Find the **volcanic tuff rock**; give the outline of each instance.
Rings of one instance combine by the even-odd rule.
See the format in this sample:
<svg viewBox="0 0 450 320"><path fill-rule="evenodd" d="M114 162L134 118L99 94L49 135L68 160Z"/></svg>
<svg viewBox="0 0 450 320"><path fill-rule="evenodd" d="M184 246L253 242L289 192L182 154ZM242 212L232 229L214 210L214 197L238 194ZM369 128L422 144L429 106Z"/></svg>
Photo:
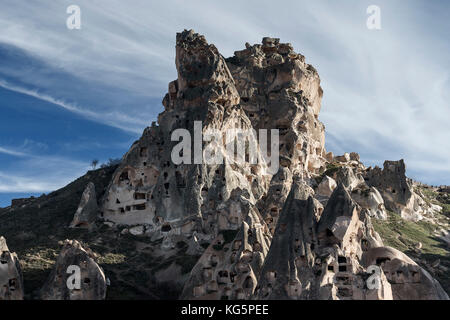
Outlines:
<svg viewBox="0 0 450 320"><path fill-rule="evenodd" d="M9 251L6 241L4 237L0 237L0 300L22 300L24 293L22 275L19 261L16 254Z"/></svg>
<svg viewBox="0 0 450 320"><path fill-rule="evenodd" d="M40 298L44 300L101 300L105 299L106 293L106 279L103 270L95 261L91 252L84 249L78 241L74 240L66 240L62 249L58 257L55 265L50 275L40 292ZM80 288L69 288L68 284L69 278L72 274L76 275L73 269L68 268L72 266L79 267L80 273Z"/></svg>
<svg viewBox="0 0 450 320"><path fill-rule="evenodd" d="M391 284L393 297L397 300L448 300L449 298L438 282L425 270L419 266L407 256L401 252L391 247L379 247L371 249L364 253L362 258L365 266L376 264L381 266L387 278Z"/></svg>
<svg viewBox="0 0 450 320"><path fill-rule="evenodd" d="M324 126L317 120L322 92L317 72L304 62L304 58L294 52L289 44L279 44L277 39L264 38L263 45L256 45L236 53L234 57L225 61L214 46L207 43L204 37L191 31L185 31L177 35L176 60L178 79L169 84L169 91L163 101L166 110L157 117L160 125L147 128L142 137L125 156L122 165L118 170L103 202L103 218L118 224L144 225L147 231L154 239L164 237L167 232L190 235L195 231L214 238L221 229L238 229L249 211L241 206L239 198L245 199L258 208L263 219L274 219L270 228L273 232L279 205L288 192L289 181L293 173L307 178L324 164ZM171 151L175 144L171 142L170 135L176 128L187 128L193 133L194 121L203 121L202 133L207 133L209 129L216 129L223 133L229 129L280 129L280 172L270 172L261 154L258 154L258 164L238 163L220 150L224 157L223 165L176 165L171 160ZM234 201L231 196L232 192L241 194ZM224 208L231 208L231 212L224 212ZM271 208L269 201L275 202Z"/></svg>
<svg viewBox="0 0 450 320"><path fill-rule="evenodd" d="M87 228L92 227L92 223L95 222L98 216L99 212L96 193L95 186L91 181L87 186L82 195L79 206L69 227L80 227Z"/></svg>
<svg viewBox="0 0 450 320"><path fill-rule="evenodd" d="M449 299L433 276L444 280L445 263L443 255L427 271L414 261L421 261L420 251L430 247L430 237L419 237L420 245L395 232L404 225L377 230L387 236L382 239L374 228L391 222L393 215L416 231L421 225L412 221L436 223L433 236L448 239L447 225L433 215L445 208L432 203L424 195L432 190L422 189L406 177L404 161L386 161L383 168L366 168L355 151L336 156L324 149L325 127L318 119L323 94L318 73L289 43L282 43L276 38L264 38L261 44L250 45L226 59L202 35L186 30L176 36L176 65L178 78L170 83L163 101L164 110L158 117L158 122L145 129L141 138L132 145L115 171L106 189L109 177L94 183L98 187L99 207L94 184L82 179L77 185L77 197L72 195L69 213L53 226L64 239L82 235L102 256L102 266L111 273L111 287L117 295L122 293L122 282L150 298L175 297L191 299ZM90 250L85 250L79 242L67 240L46 283L40 292L43 299L104 299L106 291L106 278ZM48 207L55 216L60 210L70 188L47 198L16 200L13 206L0 211L0 220L11 228L16 225L15 212L28 222L35 216L28 213ZM74 290L67 287L69 265L81 266L81 289ZM226 133L248 129L247 146L230 154L226 148L240 142ZM9 259L6 280L15 279L16 294L22 289L17 259ZM412 259L395 249L384 246L383 240L400 244ZM271 129L279 129L279 157L274 158L276 134L272 135ZM267 153L259 142L264 133L263 129L269 129ZM210 151L223 162L211 163L201 157ZM91 233L79 228L66 228L81 197L70 227L98 227ZM256 146L256 163L247 160L250 146ZM375 270L379 270L378 286L372 287ZM195 141L189 143L185 131L176 129L187 129ZM0 264L0 285L5 274ZM179 138L189 146L181 150ZM53 237L45 235L44 244Z"/></svg>
<svg viewBox="0 0 450 320"><path fill-rule="evenodd" d="M287 43L282 43L276 38L264 38L262 44L250 45L226 59L199 34L186 30L176 36L176 65L179 78L169 83L168 92L163 99L164 111L158 117L159 127L155 124L145 130L142 136L125 155L102 201L102 218L110 225L126 225L137 234L150 237L153 241L162 240L160 248L170 253L179 241L188 242L190 251L202 254L187 279L180 298L188 299L382 299L403 298L398 288L391 289L392 277L386 277L382 268L379 288L369 290L365 282L373 270L362 263L362 255L375 248L384 248L382 240L372 226L370 217L386 219L386 207L408 218L415 218L425 212L419 196L414 193L406 177L403 161L385 163L385 169L367 168L361 163L359 155L353 152L338 156L326 152L324 146L324 125L318 120L323 92L317 71ZM181 154L170 134L179 128L187 129L195 137L199 129L204 136L214 128L223 138L229 129L255 129L249 139L256 143L261 129L279 129L279 171L271 171L270 160L257 150L258 164L238 161L213 139L202 142L202 150L213 147L223 158L223 164L200 163L197 157L203 153L193 144L187 154ZM188 160L194 159L194 164L173 163L173 153ZM430 296L442 298L438 285L430 290ZM428 277L418 279L427 288Z"/></svg>
<svg viewBox="0 0 450 320"><path fill-rule="evenodd" d="M313 192L303 184L295 184L285 204L263 269L261 273L256 294L259 299L338 299L342 300L351 299L392 299L390 284L382 273L379 289L367 289L365 280L371 275L360 264L361 254L369 248L382 245L381 239L374 231L367 216L360 215L359 209L350 197L349 193L342 184L336 188L323 212L311 196Z"/></svg>
<svg viewBox="0 0 450 320"><path fill-rule="evenodd" d="M365 174L365 179L368 185L378 188L381 192L385 200L385 204L388 209L397 213L406 219L416 221L423 219L424 215L432 211L429 205L427 205L421 197L413 191L412 181L405 176L406 168L403 159L396 161L385 161L384 163L383 170L378 167L367 170Z"/></svg>

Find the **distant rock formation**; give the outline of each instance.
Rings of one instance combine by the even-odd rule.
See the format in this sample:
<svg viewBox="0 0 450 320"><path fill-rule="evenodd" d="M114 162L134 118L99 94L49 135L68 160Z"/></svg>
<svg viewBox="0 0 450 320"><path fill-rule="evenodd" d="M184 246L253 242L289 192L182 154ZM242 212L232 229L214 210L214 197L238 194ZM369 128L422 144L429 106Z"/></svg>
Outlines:
<svg viewBox="0 0 450 320"><path fill-rule="evenodd" d="M376 247L365 252L362 258L365 266L377 264L382 267L383 271L391 285L393 296L395 300L448 300L449 298L438 282L425 270L419 266L412 260L400 251L390 247Z"/></svg>
<svg viewBox="0 0 450 320"><path fill-rule="evenodd" d="M427 274L414 275L414 284L398 281L391 276L398 263L382 264L375 254L390 252L372 226L371 218L386 219L388 209L410 220L419 220L428 214L428 206L405 175L404 161L386 161L383 168L365 168L356 152L335 156L324 149L325 127L318 119L323 94L318 73L289 43L282 43L276 38L263 38L262 44L249 45L226 60L202 35L186 30L176 36L176 63L178 78L169 84L163 103L165 109L158 117L158 125L153 123L125 155L101 201L101 216L106 224L113 227L127 226L122 232L161 241L161 251L170 252L180 240L187 243L192 254L202 254L188 277L181 295L182 299L405 299L419 297L425 290L427 298L448 299L439 284ZM253 130L247 141L257 144L256 163L236 161L219 142L229 129ZM279 168L275 172L257 141L262 129L279 129ZM214 129L220 138L201 141L201 150L195 143L186 150L177 149L178 141L172 141L172 133L178 129L187 129L191 137L206 136ZM209 147L224 160L221 164L198 161ZM193 164L173 162L174 156L194 160ZM413 266L405 257L392 253L398 261ZM378 270L375 288L369 281ZM244 149L240 157L246 158L248 149ZM273 152L274 144L269 144L268 151ZM408 296L408 290L415 291Z"/></svg>
<svg viewBox="0 0 450 320"><path fill-rule="evenodd" d="M10 252L6 243L6 239L4 237L0 237L0 300L22 300L24 295L24 290L23 283L22 274L19 261L16 254Z"/></svg>
<svg viewBox="0 0 450 320"><path fill-rule="evenodd" d="M79 206L69 227L91 228L93 223L98 218L99 212L96 193L95 186L91 181L87 186L82 195Z"/></svg>
<svg viewBox="0 0 450 320"><path fill-rule="evenodd" d="M93 254L82 247L78 241L74 240L66 240L49 277L40 291L40 298L44 300L101 300L105 299L106 293L106 279L102 268L95 262Z"/></svg>
<svg viewBox="0 0 450 320"><path fill-rule="evenodd" d="M412 181L405 176L406 168L404 161L402 159L398 161L385 161L383 169L377 168L366 170L365 179L369 185L375 187L380 190L385 200L385 204L388 209L397 213L406 219L416 221L423 219L423 216L426 215L429 210L428 206L420 196L414 192L412 182Z"/></svg>

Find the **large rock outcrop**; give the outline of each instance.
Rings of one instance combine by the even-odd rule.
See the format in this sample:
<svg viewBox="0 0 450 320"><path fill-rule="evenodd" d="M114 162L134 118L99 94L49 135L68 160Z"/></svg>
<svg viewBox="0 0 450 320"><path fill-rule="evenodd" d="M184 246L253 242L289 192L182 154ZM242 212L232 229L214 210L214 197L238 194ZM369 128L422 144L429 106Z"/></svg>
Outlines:
<svg viewBox="0 0 450 320"><path fill-rule="evenodd" d="M82 195L79 206L69 227L91 228L96 219L98 218L99 212L96 193L95 186L91 181L86 187Z"/></svg>
<svg viewBox="0 0 450 320"><path fill-rule="evenodd" d="M377 265L381 267L391 285L393 296L395 300L448 300L449 298L438 282L425 270L418 265L406 255L399 251L390 247L373 248L364 253L363 260L365 266L373 265Z"/></svg>
<svg viewBox="0 0 450 320"><path fill-rule="evenodd" d="M318 119L323 94L318 73L291 45L274 38L264 38L261 44L249 45L226 60L202 35L186 30L176 36L176 63L178 78L169 83L168 91L163 100L164 110L158 117L158 123L148 127L125 155L101 201L101 216L109 226L126 226L129 233L161 241L161 251L170 256L179 241L189 243L189 253L201 255L185 282L181 299L389 299L403 297L398 293L405 289L394 289L383 268L363 263L363 256L372 249L384 248L381 238L372 227L371 218L386 219L386 208L409 218L417 215L419 206L411 205L414 194L405 175L403 162L385 164L385 169L366 169L355 152L336 157L324 149L324 126ZM367 281L379 269L378 286L370 286ZM264 135L268 137L269 144L262 143ZM402 190L402 195L395 195L394 189ZM418 287L408 286L412 290L423 290Z"/></svg>
<svg viewBox="0 0 450 320"><path fill-rule="evenodd" d="M238 230L250 211L241 205L241 201L249 201L266 221L271 220L269 228L273 233L277 212L289 190L288 185L293 173L307 177L318 171L324 160L324 126L317 120L321 96L320 80L315 70L304 62L304 58L294 52L289 44L279 44L276 40L265 38L263 43L236 53L234 57L225 61L215 46L207 43L204 37L191 31L185 31L177 35L176 60L178 79L169 84L169 91L163 101L165 109L158 117L159 126L154 125L146 129L140 140L136 142L125 156L102 202L103 219L118 225L143 226L146 233L154 239L168 237L168 232L189 237L195 232L202 238L214 239L221 230ZM193 160L193 164L175 164L172 160L172 151L177 143L171 140L171 134L178 129L188 129L192 137L205 136L213 129L224 138L230 129L250 130L269 129L268 138L271 139L270 129L279 129L280 169L267 156L261 151L257 140L259 132L247 138L257 146L256 163L238 161L239 155L231 155L213 139L201 142L203 152L208 148L217 147L215 152L223 158L223 164L207 164L196 158L201 153L195 145L190 146L189 155L180 155ZM267 154L271 152L271 143L268 147Z"/></svg>
<svg viewBox="0 0 450 320"><path fill-rule="evenodd" d="M236 51L233 57L227 59L228 66L235 81L237 89L241 98L241 105L249 117L255 129L278 129L280 134L280 162L282 166L307 177L312 173L318 173L324 162L325 150L324 146L325 138L324 125L318 120L323 92L320 86L320 78L315 68L305 62L305 57L295 52L291 44L287 43L280 43L279 39L265 37L261 44L250 45L246 44L246 50Z"/></svg>
<svg viewBox="0 0 450 320"><path fill-rule="evenodd" d="M20 264L17 255L14 253L10 252L4 237L0 237L0 300L22 300L24 295L24 291L22 275Z"/></svg>
<svg viewBox="0 0 450 320"><path fill-rule="evenodd" d="M105 299L106 293L106 280L105 275L101 267L95 262L93 254L88 250L84 249L78 241L74 240L66 240L62 249L57 259L56 263L43 287L40 291L40 298L44 300L101 300Z"/></svg>
<svg viewBox="0 0 450 320"><path fill-rule="evenodd" d="M300 184L295 184L292 189L281 214L275 234L259 280L257 298L262 299L321 299L325 300L334 299L344 300L353 299L392 299L390 287L385 276L381 274L379 287L375 289L367 289L366 280L370 275L360 262L363 252L372 247L382 245L381 241L370 225L370 218L366 216L360 216L360 210L350 197L345 187L341 184L336 188L322 213L312 195L312 189Z"/></svg>
<svg viewBox="0 0 450 320"><path fill-rule="evenodd" d="M191 272L191 275L184 287L181 299L212 299L216 300L221 299L252 299L254 291L256 287L258 277L268 251L270 243L270 235L260 216L253 209L247 216L246 221L243 222L237 234L230 231L223 231L211 244L206 250Z"/></svg>
<svg viewBox="0 0 450 320"><path fill-rule="evenodd" d="M381 193L384 199L386 208L401 215L405 219L416 221L420 220L430 211L428 207L429 207L421 197L414 192L412 181L406 177L406 167L403 159L396 161L385 161L384 164L383 169L376 167L372 169L370 167L365 173L365 180L369 186L376 187Z"/></svg>

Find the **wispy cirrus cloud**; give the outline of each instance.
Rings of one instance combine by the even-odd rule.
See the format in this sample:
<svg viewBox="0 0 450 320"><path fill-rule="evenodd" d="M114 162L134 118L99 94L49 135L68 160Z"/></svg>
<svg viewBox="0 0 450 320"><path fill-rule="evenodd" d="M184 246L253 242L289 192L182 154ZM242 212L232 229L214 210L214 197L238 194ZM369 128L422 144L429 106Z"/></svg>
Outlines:
<svg viewBox="0 0 450 320"><path fill-rule="evenodd" d="M22 152L17 151L6 148L0 147L0 153L2 153L7 155L19 157L26 156L26 154Z"/></svg>
<svg viewBox="0 0 450 320"><path fill-rule="evenodd" d="M55 190L59 188L70 181L67 177L61 178L41 180L36 179L36 177L13 175L6 174L0 171L0 193L42 193L49 192Z"/></svg>
<svg viewBox="0 0 450 320"><path fill-rule="evenodd" d="M84 173L88 170L88 164L85 162L53 155L43 155L30 153L22 149L0 146L0 154L16 158L12 168L0 168L0 193L39 193L53 191L69 183Z"/></svg>
<svg viewBox="0 0 450 320"><path fill-rule="evenodd" d="M324 91L323 105L320 118L326 125L327 149L339 153L346 151L358 151L364 163L381 165L384 159L405 159L409 174L426 182L435 184L450 183L450 131L448 127L450 92L449 76L450 64L448 57L450 45L446 31L450 29L450 23L444 14L450 10L450 5L442 1L423 1L394 2L385 0L349 2L324 0L316 1L230 1L226 3L202 0L157 2L140 0L125 1L111 0L106 5L86 0L76 1L82 11L82 30L70 31L65 26L67 5L73 4L71 0L52 1L38 0L24 4L13 0L3 0L0 6L0 43L22 51L31 57L30 66L38 59L44 61L46 67L29 70L29 65L20 68L20 61L8 67L0 65L0 75L9 85L28 90L63 104L73 113L130 131L137 136L162 109L160 102L167 89L167 82L176 78L174 45L176 32L190 27L205 35L209 42L214 43L223 55L228 56L244 47L245 42L256 43L264 36L273 36L292 43L295 49L305 55L308 62L318 69ZM366 28L366 9L371 3L381 7L382 30L372 32ZM55 70L61 70L65 73L55 78Z"/></svg>
<svg viewBox="0 0 450 320"><path fill-rule="evenodd" d="M142 132L141 128L147 126L149 121L139 118L133 118L124 113L113 111L106 113L98 113L88 109L84 108L78 106L53 97L47 94L41 93L36 90L31 90L13 85L10 84L5 81L0 79L0 87L8 90L27 95L63 108L66 110L88 119L94 121L137 134L143 133Z"/></svg>

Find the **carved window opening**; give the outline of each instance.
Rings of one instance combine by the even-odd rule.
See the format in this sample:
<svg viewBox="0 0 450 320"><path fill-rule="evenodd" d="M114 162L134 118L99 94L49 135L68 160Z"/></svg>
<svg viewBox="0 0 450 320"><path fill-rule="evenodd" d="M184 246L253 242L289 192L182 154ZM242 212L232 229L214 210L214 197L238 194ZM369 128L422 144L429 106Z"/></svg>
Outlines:
<svg viewBox="0 0 450 320"><path fill-rule="evenodd" d="M146 157L147 155L147 149L146 147L142 147L140 150L140 156L142 157Z"/></svg>
<svg viewBox="0 0 450 320"><path fill-rule="evenodd" d="M186 186L186 182L184 178L180 172L178 171L176 171L175 174L177 187L180 188L185 188Z"/></svg>
<svg viewBox="0 0 450 320"><path fill-rule="evenodd" d="M144 193L140 193L136 192L134 195L134 199L137 200L145 200L146 198L146 194Z"/></svg>
<svg viewBox="0 0 450 320"><path fill-rule="evenodd" d="M243 287L245 289L249 289L253 288L253 280L250 276L246 278L244 282Z"/></svg>
<svg viewBox="0 0 450 320"><path fill-rule="evenodd" d="M228 271L224 270L222 270L218 272L219 277L228 277Z"/></svg>
<svg viewBox="0 0 450 320"><path fill-rule="evenodd" d="M133 206L133 209L135 210L142 211L140 210L145 210L146 208L146 204L144 203L142 204L138 204Z"/></svg>
<svg viewBox="0 0 450 320"><path fill-rule="evenodd" d="M3 264L7 264L8 260L7 262L6 252L3 252L0 258L0 263Z"/></svg>
<svg viewBox="0 0 450 320"><path fill-rule="evenodd" d="M235 278L237 275L237 273L235 272L231 272L230 275L230 281L233 283L235 279Z"/></svg>
<svg viewBox="0 0 450 320"><path fill-rule="evenodd" d="M129 177L128 170L126 170L122 172L119 178L119 181L129 181Z"/></svg>
<svg viewBox="0 0 450 320"><path fill-rule="evenodd" d="M170 185L169 183L165 183L164 185L166 197L169 197L169 189Z"/></svg>
<svg viewBox="0 0 450 320"><path fill-rule="evenodd" d="M218 257L215 255L211 255L210 260L211 265L212 267L216 267L218 263Z"/></svg>
<svg viewBox="0 0 450 320"><path fill-rule="evenodd" d="M385 262L387 261L391 261L390 260L389 258L377 258L376 260L376 264L379 265L380 265Z"/></svg>
<svg viewBox="0 0 450 320"><path fill-rule="evenodd" d="M13 278L14 279L9 279L8 283L9 287L9 288L11 291L15 291L16 287L17 279Z"/></svg>
<svg viewBox="0 0 450 320"><path fill-rule="evenodd" d="M161 227L161 231L164 232L168 232L172 229L170 225L171 224L165 224Z"/></svg>
<svg viewBox="0 0 450 320"><path fill-rule="evenodd" d="M346 297L350 297L352 296L352 292L351 289L347 288L338 288L338 295L341 296Z"/></svg>

